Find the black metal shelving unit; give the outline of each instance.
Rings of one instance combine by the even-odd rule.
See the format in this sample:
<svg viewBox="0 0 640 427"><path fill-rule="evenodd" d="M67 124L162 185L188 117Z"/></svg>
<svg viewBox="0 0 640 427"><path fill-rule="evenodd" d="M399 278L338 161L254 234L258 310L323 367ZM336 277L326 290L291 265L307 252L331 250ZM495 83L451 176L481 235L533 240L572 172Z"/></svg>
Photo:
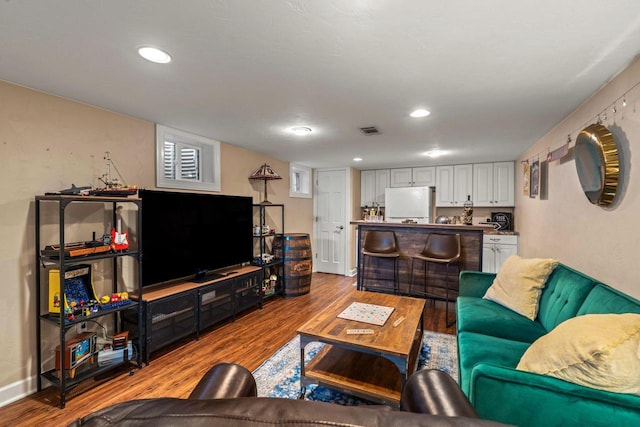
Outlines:
<svg viewBox="0 0 640 427"><path fill-rule="evenodd" d="M259 250L259 254L254 259L254 265L262 267L262 280L269 278L272 273L273 268L277 268L278 279L278 283L276 288L272 294L268 294L262 293L262 299L269 298L275 295L284 295L285 284L284 283L284 260L281 258L275 258L269 262L263 262L262 257L267 251L267 239L277 237L284 239L284 226L285 222L284 211L284 204L254 204L253 207L258 210L260 233L258 234L254 233L254 238L259 240L258 246ZM280 211L275 213L280 216L280 224L276 227L276 233L263 233L262 230L267 224L267 210Z"/></svg>
<svg viewBox="0 0 640 427"><path fill-rule="evenodd" d="M117 217L116 210L118 206L133 205L137 206L136 221L136 234L140 236L142 215L140 198L88 196L45 195L35 197L35 229L36 295L35 302L37 345L37 389L41 392L43 378L60 389L60 407L64 409L68 392L83 381L132 363L126 347L123 352L122 359L101 367L98 363L98 347L88 362L77 367L71 376L64 368L66 360L65 344L74 337L67 337L67 333L79 324L111 318L114 333L121 331L121 322L117 315L124 310L136 310L139 326L142 320L141 305L137 302L141 300L141 287L142 255L139 250L140 242L124 251L106 252L97 255L71 256L65 252L66 234L66 212L71 204L101 204L106 211L110 206L112 213L112 225L116 224ZM70 320L64 312L65 278L65 271L81 264L110 261L112 265L112 293L120 292L118 284L119 270L118 262L119 258L134 258L137 264L135 291L138 297L136 302L130 299L128 303L112 304L110 308L82 314ZM42 210L47 209L48 205L58 206L59 249L56 255L49 253L42 255L43 244L41 240L42 218ZM45 310L42 289L46 289L47 283L43 283L43 271L56 266L59 270L60 314L53 314ZM43 368L43 351L48 350L56 350L43 347L43 325L58 329L59 337L58 343L60 348L59 363L60 369ZM141 343L138 337L135 363L138 368L142 368L140 352ZM52 365L49 360L46 365Z"/></svg>

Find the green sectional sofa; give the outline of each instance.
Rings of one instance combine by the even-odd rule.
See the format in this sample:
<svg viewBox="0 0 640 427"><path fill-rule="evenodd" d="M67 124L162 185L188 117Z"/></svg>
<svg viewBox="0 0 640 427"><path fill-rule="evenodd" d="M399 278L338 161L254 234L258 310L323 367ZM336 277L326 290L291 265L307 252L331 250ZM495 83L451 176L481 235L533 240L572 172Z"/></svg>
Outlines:
<svg viewBox="0 0 640 427"><path fill-rule="evenodd" d="M558 264L548 278L541 294L537 318L533 321L494 302L482 298L496 275L491 273L464 271L460 273L460 288L456 306L459 376L459 384L474 406L480 417L523 427L530 426L640 426L640 395L615 393L578 385L549 376L516 370L521 357L533 342L566 320L581 315L602 313L640 313L640 302L616 290L562 264Z"/></svg>

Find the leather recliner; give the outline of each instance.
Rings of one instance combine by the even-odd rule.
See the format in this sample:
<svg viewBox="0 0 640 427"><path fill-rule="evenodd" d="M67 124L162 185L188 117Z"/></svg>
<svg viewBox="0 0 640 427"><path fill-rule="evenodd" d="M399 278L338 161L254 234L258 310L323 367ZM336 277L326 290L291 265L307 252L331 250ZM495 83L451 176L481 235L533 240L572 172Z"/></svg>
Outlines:
<svg viewBox="0 0 640 427"><path fill-rule="evenodd" d="M402 393L400 411L394 411L389 406L379 405L347 407L328 403L278 398L257 398L256 384L251 372L238 364L222 363L211 368L198 383L188 399L160 398L137 400L116 404L88 415L74 422L71 426L268 426L280 425L297 426L497 426L501 424L478 419L474 409L451 377L442 371L426 370L416 372L408 380Z"/></svg>

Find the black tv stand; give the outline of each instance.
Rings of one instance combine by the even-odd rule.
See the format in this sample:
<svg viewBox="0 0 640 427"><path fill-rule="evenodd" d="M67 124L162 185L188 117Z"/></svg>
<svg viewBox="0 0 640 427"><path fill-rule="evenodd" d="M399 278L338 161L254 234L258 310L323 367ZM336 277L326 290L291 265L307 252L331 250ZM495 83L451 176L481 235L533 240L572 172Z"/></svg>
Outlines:
<svg viewBox="0 0 640 427"><path fill-rule="evenodd" d="M235 320L236 315L254 306L262 307L262 291L263 273L262 268L255 266L238 266L229 271L223 270L216 272L218 280L211 274L189 281L166 284L144 289L142 296L142 323L138 326L137 312L133 310L126 310L122 316L123 328L130 331L130 336L142 336L142 360L149 365L151 353L189 335L195 335L195 339L199 339L200 331L228 320ZM131 295L132 299L137 300L139 295Z"/></svg>
<svg viewBox="0 0 640 427"><path fill-rule="evenodd" d="M194 279L193 282L198 283L204 283L209 282L213 280L219 279L227 277L227 274L222 273L212 273L214 272L210 273L197 274Z"/></svg>

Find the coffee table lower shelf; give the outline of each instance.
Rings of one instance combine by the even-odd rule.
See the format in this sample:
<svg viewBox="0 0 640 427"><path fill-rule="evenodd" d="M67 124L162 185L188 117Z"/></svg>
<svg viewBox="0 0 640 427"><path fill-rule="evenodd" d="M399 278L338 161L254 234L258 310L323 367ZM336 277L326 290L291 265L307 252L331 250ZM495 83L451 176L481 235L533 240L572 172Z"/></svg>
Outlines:
<svg viewBox="0 0 640 427"><path fill-rule="evenodd" d="M301 379L301 385L318 384L359 397L379 403L388 404L395 407L399 407L402 384L402 377L397 366L391 361L384 357L331 345L326 345L305 367L305 375Z"/></svg>
<svg viewBox="0 0 640 427"><path fill-rule="evenodd" d="M421 348L424 327L423 318L425 301L421 299L360 291L337 300L317 315L310 319L297 330L300 338L300 358L301 362L300 379L301 392L299 397L303 398L308 384L319 384L341 392L393 407L399 408L402 387L409 377L417 368L418 355ZM394 308L392 314L384 325L370 325L338 316L354 302ZM324 347L310 360L305 363L305 347L312 342L324 343ZM372 334L350 334L348 329L368 326Z"/></svg>

